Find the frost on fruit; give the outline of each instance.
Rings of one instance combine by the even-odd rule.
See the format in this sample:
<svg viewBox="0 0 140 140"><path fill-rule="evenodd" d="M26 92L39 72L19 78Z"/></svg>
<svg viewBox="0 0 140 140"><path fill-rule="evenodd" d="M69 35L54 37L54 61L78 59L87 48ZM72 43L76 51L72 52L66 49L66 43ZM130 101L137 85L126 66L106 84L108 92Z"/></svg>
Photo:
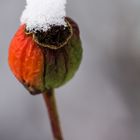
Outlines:
<svg viewBox="0 0 140 140"><path fill-rule="evenodd" d="M73 78L80 65L82 58L82 47L78 25L70 18L66 16L65 8L66 0L26 0L27 4L23 13L21 17L21 25L12 40L9 49L9 55L8 59L10 67L12 71L18 80L27 88L30 93L34 95L40 93L63 86L66 83Z"/></svg>
<svg viewBox="0 0 140 140"><path fill-rule="evenodd" d="M66 16L65 6L66 4L66 0L26 0L26 4L27 2L25 9L22 14L21 19L21 24L26 24L27 31L28 30L30 31L35 30L33 31L40 30L47 31L50 27L50 25L62 25L66 26L65 18Z"/></svg>

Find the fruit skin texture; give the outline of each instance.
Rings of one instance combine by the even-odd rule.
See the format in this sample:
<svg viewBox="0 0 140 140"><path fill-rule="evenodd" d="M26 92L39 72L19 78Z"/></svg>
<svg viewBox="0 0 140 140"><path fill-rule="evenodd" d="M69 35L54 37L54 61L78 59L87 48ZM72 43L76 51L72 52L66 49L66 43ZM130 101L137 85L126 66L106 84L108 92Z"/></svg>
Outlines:
<svg viewBox="0 0 140 140"><path fill-rule="evenodd" d="M82 57L82 52L81 41L80 41L78 25L71 19L66 17L67 21L71 24L73 30L73 34L71 38L64 47L63 47L59 49L55 50L49 48L45 48L39 45L34 41L32 36L25 33L25 29L26 27L25 25L21 25L12 40L9 49L9 58L8 56L9 65L16 78L29 90L32 95L36 94L41 93L48 90L49 89L53 89L61 86L71 79L72 78L79 67Z"/></svg>

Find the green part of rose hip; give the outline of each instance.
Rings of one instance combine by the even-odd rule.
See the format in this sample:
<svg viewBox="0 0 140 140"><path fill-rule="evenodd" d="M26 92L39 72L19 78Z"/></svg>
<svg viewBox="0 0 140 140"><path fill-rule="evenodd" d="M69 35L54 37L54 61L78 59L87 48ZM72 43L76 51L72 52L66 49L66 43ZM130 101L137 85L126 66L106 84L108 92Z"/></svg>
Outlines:
<svg viewBox="0 0 140 140"><path fill-rule="evenodd" d="M64 47L58 50L57 49L55 53L52 53L52 57L51 55L46 55L46 61L45 78L45 87L50 89L52 88L56 88L61 86L71 79L72 78L79 67L81 60L82 56L82 52L81 43L80 39L72 38L68 44Z"/></svg>
<svg viewBox="0 0 140 140"><path fill-rule="evenodd" d="M71 37L67 41L64 46L58 49L56 49L42 48L44 49L45 59L45 86L47 89L51 89L59 87L63 85L72 78L78 69L81 62L82 56L82 52L81 41L79 35L79 30L77 24L69 18L67 18L67 20L69 23L71 27L72 28L67 28L72 30L71 34L72 33ZM64 35L68 36L67 34L68 32L65 31Z"/></svg>

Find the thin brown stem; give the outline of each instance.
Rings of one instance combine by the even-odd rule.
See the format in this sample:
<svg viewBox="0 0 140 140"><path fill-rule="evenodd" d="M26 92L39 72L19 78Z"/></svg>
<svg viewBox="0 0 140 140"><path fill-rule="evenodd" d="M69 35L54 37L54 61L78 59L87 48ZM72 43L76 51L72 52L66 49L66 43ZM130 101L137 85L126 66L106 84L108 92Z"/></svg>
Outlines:
<svg viewBox="0 0 140 140"><path fill-rule="evenodd" d="M47 92L43 93L43 96L45 101L46 107L47 107L49 116L52 129L53 137L54 135L54 140L63 140L62 134L60 126L59 118L57 108L56 102L54 94L54 91L52 90L48 90Z"/></svg>

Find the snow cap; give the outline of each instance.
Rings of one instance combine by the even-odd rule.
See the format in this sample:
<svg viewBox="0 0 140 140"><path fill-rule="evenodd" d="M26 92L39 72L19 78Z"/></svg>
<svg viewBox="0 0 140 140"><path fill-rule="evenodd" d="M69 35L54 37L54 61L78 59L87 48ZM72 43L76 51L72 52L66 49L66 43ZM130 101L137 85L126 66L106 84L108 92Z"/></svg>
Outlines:
<svg viewBox="0 0 140 140"><path fill-rule="evenodd" d="M26 0L26 4L27 2L25 9L22 14L21 19L21 24L26 24L26 29L30 31L34 31L39 30L47 31L50 27L52 25L62 25L66 26L65 18L66 14L65 8L66 2L66 0Z"/></svg>

